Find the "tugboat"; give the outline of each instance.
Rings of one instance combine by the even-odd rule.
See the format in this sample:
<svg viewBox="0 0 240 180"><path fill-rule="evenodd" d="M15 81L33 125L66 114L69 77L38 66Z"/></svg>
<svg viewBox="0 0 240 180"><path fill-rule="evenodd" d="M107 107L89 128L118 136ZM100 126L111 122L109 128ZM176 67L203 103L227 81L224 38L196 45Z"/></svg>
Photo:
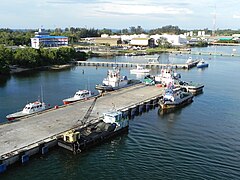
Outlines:
<svg viewBox="0 0 240 180"><path fill-rule="evenodd" d="M63 100L63 102L65 105L71 103L81 100L86 99L92 96L93 94L91 91L87 90L80 90L76 92L74 96Z"/></svg>
<svg viewBox="0 0 240 180"><path fill-rule="evenodd" d="M181 77L181 75L180 74L175 72L169 67L161 69L161 74L160 74L156 76L155 77L155 81L156 83L160 83L164 86L168 85L168 84L176 81L180 79Z"/></svg>
<svg viewBox="0 0 240 180"><path fill-rule="evenodd" d="M128 80L127 76L120 77L120 70L118 68L114 67L112 70L108 70L107 77L106 79L105 77L101 84L96 85L95 89L97 89L100 93L108 91L111 91L125 87L138 83L140 83L140 81Z"/></svg>
<svg viewBox="0 0 240 180"><path fill-rule="evenodd" d="M46 109L46 105L45 103L38 100L39 101L34 101L36 102L26 104L22 111L21 111L7 115L6 118L11 121L12 120L32 114L42 111L44 111Z"/></svg>
<svg viewBox="0 0 240 180"><path fill-rule="evenodd" d="M106 140L120 133L128 130L129 122L128 118L123 116L123 113L115 110L116 111L106 112L108 113L103 113L103 117L100 121L90 124L89 124L85 127L80 128L76 129L73 129L64 133L59 137L58 138L58 145L73 152L75 154L79 153L85 150Z"/></svg>
<svg viewBox="0 0 240 180"><path fill-rule="evenodd" d="M159 102L160 108L163 110L168 109L172 109L177 108L190 103L193 101L193 97L192 93L188 92L185 92L180 88L171 89L173 88L167 88L163 97Z"/></svg>

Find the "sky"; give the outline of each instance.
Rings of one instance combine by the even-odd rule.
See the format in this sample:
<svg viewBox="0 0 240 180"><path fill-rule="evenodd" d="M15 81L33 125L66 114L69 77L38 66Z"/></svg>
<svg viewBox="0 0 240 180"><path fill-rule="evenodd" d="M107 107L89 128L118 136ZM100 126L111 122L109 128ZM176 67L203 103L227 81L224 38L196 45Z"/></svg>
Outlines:
<svg viewBox="0 0 240 180"><path fill-rule="evenodd" d="M240 29L240 2L237 0L1 0L0 11L0 28L21 29L34 29L41 28L50 29L72 27L92 28L99 29L105 28L110 29L124 29L133 26L135 27L140 26L144 29L153 29L168 25L172 25L177 26L181 29L187 29L191 30L196 29L203 29L207 28L212 30L216 27L215 29Z"/></svg>

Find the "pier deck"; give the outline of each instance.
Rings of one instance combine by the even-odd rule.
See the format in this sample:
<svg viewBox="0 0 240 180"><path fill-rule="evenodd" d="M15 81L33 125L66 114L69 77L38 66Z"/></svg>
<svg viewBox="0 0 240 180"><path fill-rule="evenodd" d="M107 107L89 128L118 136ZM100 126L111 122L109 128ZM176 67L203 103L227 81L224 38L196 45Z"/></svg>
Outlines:
<svg viewBox="0 0 240 180"><path fill-rule="evenodd" d="M90 61L75 61L74 63L80 66L102 66L111 67L115 66L122 67L136 67L138 65L143 66L149 68L155 67L156 68L169 67L169 66L173 68L180 69L189 69L195 67L199 61L200 60L196 60L192 62L187 64L186 63L182 64L170 64L152 63L144 63L126 62L108 62Z"/></svg>
<svg viewBox="0 0 240 180"><path fill-rule="evenodd" d="M81 120L87 111L93 101L93 97L92 99L71 104L66 106L62 106L57 109L52 109L40 114L28 117L11 123L7 123L0 126L0 157L4 157L9 156L26 148L31 145L38 144L42 141L47 138L56 138L56 134L57 135L62 132L70 129L77 124L77 120ZM125 109L143 102L149 101L150 99L158 97L162 95L163 89L152 86L146 86L142 84L137 85L133 86L109 93L99 98L98 99L91 114L88 120L97 119L101 116L103 112L106 112L113 109L113 104L117 110Z"/></svg>
<svg viewBox="0 0 240 180"><path fill-rule="evenodd" d="M232 52L232 53L216 52L208 52L192 51L173 51L169 53L176 54L185 54L194 55L209 56L216 56L231 57L229 56L234 57L240 57L240 54Z"/></svg>

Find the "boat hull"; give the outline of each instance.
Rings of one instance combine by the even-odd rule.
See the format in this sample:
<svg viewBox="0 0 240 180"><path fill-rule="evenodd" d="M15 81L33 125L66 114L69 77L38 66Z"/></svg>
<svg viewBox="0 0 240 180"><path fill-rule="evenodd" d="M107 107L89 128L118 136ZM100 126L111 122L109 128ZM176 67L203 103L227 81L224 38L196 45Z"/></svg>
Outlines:
<svg viewBox="0 0 240 180"><path fill-rule="evenodd" d="M83 98L81 99L75 99L67 100L63 100L63 104L65 105L76 102L82 100L86 99L87 100L89 98Z"/></svg>
<svg viewBox="0 0 240 180"><path fill-rule="evenodd" d="M27 113L23 113L20 111L21 112L17 112L6 116L7 120L11 121L16 119L24 117L24 116L36 114L37 112L26 114ZM42 111L37 111L40 112Z"/></svg>
<svg viewBox="0 0 240 180"><path fill-rule="evenodd" d="M201 65L197 65L197 68L203 68L208 67L208 64L203 64Z"/></svg>
<svg viewBox="0 0 240 180"><path fill-rule="evenodd" d="M187 91L188 92L189 92L195 95L199 94L203 92L204 85L200 85L196 86L179 86L186 89Z"/></svg>

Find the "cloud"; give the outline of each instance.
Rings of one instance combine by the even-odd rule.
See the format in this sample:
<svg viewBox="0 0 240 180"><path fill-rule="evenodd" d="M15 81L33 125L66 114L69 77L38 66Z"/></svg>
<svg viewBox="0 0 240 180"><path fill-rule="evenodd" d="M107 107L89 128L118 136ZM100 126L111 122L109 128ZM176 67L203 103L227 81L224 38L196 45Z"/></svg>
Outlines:
<svg viewBox="0 0 240 180"><path fill-rule="evenodd" d="M100 10L98 10L99 12L108 13L114 15L114 13L120 14L125 15L123 14L132 15L144 15L153 14L151 15L158 14L179 15L182 14L191 14L193 13L190 9L186 8L177 8L168 6L164 6L140 5L131 5L113 4L104 4L104 6L100 7Z"/></svg>
<svg viewBox="0 0 240 180"><path fill-rule="evenodd" d="M54 4L61 4L59 5L64 4L91 4L102 3L102 1L96 0L48 0L47 3Z"/></svg>
<svg viewBox="0 0 240 180"><path fill-rule="evenodd" d="M190 4L186 2L180 2L182 3L177 2L175 3L172 1L170 2L166 0L164 2L164 0L160 2L156 0L130 0L132 1L126 0L114 0L116 1L110 0L48 0L47 3L61 5L66 4L70 5L71 4L76 4L93 9L96 11L106 13L114 13L114 12L118 14L131 14L135 15L142 14L174 14L172 15L181 14L192 14L192 12L189 8L185 8Z"/></svg>
<svg viewBox="0 0 240 180"><path fill-rule="evenodd" d="M236 19L240 19L240 14L237 14L233 15L233 18Z"/></svg>

